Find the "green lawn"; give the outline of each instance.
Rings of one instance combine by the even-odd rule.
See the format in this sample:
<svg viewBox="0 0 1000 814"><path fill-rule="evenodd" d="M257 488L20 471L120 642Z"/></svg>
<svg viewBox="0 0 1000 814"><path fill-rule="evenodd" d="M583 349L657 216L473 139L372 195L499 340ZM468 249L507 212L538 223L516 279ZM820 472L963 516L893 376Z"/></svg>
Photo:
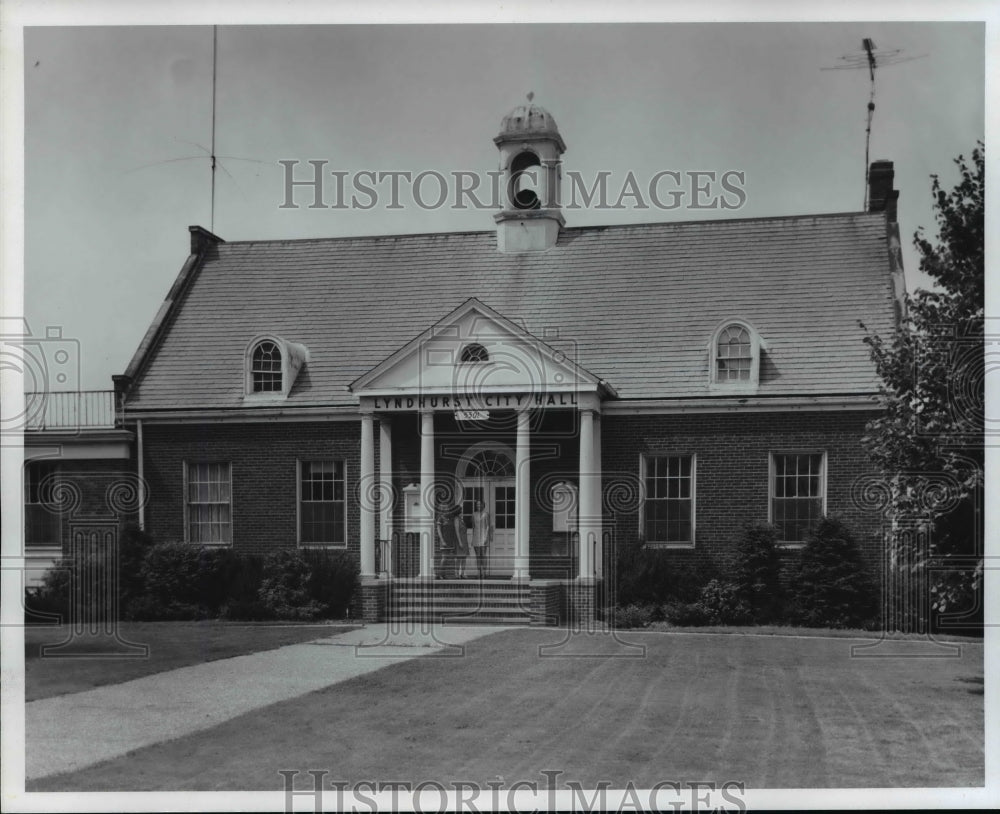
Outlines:
<svg viewBox="0 0 1000 814"><path fill-rule="evenodd" d="M66 627L27 627L25 631L25 670L26 700L30 701L127 681L144 676L198 663L272 649L328 636L353 627L348 625L256 625L208 621L198 622L125 623L120 624L120 637L126 641L149 646L148 657L112 658L93 658L39 657L42 644L58 644L67 639ZM107 652L113 649L113 641L103 641L100 647ZM82 644L93 644L88 637Z"/></svg>
<svg viewBox="0 0 1000 814"><path fill-rule="evenodd" d="M558 642L562 632L551 629L515 629L472 642L461 658L420 658L250 713L208 730L151 747L74 773L45 778L29 785L36 791L282 789L279 769L328 770L328 780L480 782L503 776L508 787L516 780L542 781L541 770L561 770L560 785L577 780L587 789L607 780L613 787L649 787L661 781L738 781L750 788L980 786L984 783L983 656L981 643L963 643L961 658L851 658L850 639L676 634L628 631L621 638L645 646L641 658L617 658L628 651L605 638L555 652L569 657L541 656L538 647Z"/></svg>

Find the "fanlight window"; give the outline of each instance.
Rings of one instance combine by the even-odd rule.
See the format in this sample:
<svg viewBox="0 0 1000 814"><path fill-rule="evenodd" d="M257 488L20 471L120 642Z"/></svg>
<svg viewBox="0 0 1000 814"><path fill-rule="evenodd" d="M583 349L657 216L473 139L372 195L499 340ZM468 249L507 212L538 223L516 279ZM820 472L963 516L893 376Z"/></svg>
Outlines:
<svg viewBox="0 0 1000 814"><path fill-rule="evenodd" d="M485 362L489 360L489 355L485 347L477 343L472 343L465 346L462 350L460 356L460 361L464 363L473 362Z"/></svg>
<svg viewBox="0 0 1000 814"><path fill-rule="evenodd" d="M753 348L750 333L743 325L733 324L724 328L720 333L717 341L716 356L716 378L718 382L750 381L753 362Z"/></svg>
<svg viewBox="0 0 1000 814"><path fill-rule="evenodd" d="M252 392L259 393L282 392L282 366L281 351L275 343L270 341L262 341L254 348L251 364Z"/></svg>
<svg viewBox="0 0 1000 814"><path fill-rule="evenodd" d="M514 476L514 470L513 463L507 455L493 450L483 450L474 455L469 462L467 470L467 477L480 479L491 478L506 478Z"/></svg>

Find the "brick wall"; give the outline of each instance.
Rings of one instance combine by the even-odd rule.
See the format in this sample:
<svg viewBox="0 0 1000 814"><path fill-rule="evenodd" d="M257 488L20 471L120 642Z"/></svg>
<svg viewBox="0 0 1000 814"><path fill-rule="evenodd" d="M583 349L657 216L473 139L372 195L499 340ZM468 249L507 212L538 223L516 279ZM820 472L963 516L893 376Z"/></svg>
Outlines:
<svg viewBox="0 0 1000 814"><path fill-rule="evenodd" d="M827 514L841 518L852 530L873 569L879 562L879 540L877 519L861 511L851 500L851 488L857 477L873 470L860 444L865 424L875 413L859 411L828 412L717 414L654 416L616 416L603 418L602 451L605 489L619 475L625 481L638 475L640 454L696 454L696 542L694 550L671 549L671 556L710 560L722 567L746 523L768 521L769 455L772 451L811 451L827 453ZM615 532L619 540L637 535L638 510L615 514Z"/></svg>
<svg viewBox="0 0 1000 814"><path fill-rule="evenodd" d="M878 560L877 519L860 511L851 500L851 485L860 474L872 471L859 441L871 413L857 411L829 412L717 414L654 416L607 416L602 419L602 453L606 496L618 482L635 491L641 454L692 453L697 455L696 496L696 544L693 550L671 549L671 557L703 559L723 566L746 521L767 521L769 452L783 450L822 451L827 453L827 513L841 517L856 535L874 567ZM183 461L228 461L232 464L234 548L259 552L296 545L296 459L342 458L346 460L347 486L348 549L358 553L359 508L356 497L360 444L360 422L279 422L238 425L145 426L145 474L151 490L146 526L157 539L183 539ZM552 555L554 538L550 506L538 507L537 501L557 479L577 481L579 449L573 414L553 411L532 436L532 474L531 553L537 563ZM515 448L514 432L468 431L456 427L450 416L442 415L436 419L437 471L454 473L457 453L473 443L491 439ZM419 479L419 427L416 414L397 414L392 420L394 483L398 489ZM621 541L637 535L639 510L623 488L613 501L621 510L606 517L606 529ZM569 559L549 561L555 570L573 567ZM395 530L402 531L402 500L395 515Z"/></svg>
<svg viewBox="0 0 1000 814"><path fill-rule="evenodd" d="M233 546L238 551L262 553L281 547L297 546L297 460L344 459L346 476L347 548L358 555L359 508L356 496L360 461L360 422L263 422L243 424L174 425L148 425L144 427L145 476L151 492L146 511L146 527L156 540L184 540L183 469L185 461L224 462L231 463Z"/></svg>

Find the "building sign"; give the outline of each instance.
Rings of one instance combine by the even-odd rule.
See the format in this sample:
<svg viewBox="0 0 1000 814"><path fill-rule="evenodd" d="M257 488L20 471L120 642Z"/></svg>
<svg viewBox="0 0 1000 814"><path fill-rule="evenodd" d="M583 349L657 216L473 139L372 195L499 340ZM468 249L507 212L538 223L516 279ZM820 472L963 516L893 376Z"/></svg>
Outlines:
<svg viewBox="0 0 1000 814"><path fill-rule="evenodd" d="M484 410L456 410L454 416L456 421L464 422L481 421L488 421L490 415L488 411Z"/></svg>
<svg viewBox="0 0 1000 814"><path fill-rule="evenodd" d="M487 412L491 409L514 409L522 407L578 407L578 399L576 391L562 393L535 393L478 395L474 396L455 395L372 397L373 410L382 411L432 409L452 410L465 413ZM481 420L477 419L459 419L461 420Z"/></svg>

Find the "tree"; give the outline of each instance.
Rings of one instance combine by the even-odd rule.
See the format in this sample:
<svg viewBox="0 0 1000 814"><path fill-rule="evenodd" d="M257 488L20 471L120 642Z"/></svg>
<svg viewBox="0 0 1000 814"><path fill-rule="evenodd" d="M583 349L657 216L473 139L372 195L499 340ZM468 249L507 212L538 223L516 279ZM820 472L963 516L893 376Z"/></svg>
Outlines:
<svg viewBox="0 0 1000 814"><path fill-rule="evenodd" d="M904 545L917 538L900 534L900 530L924 529L930 546L920 559L924 564L927 557L976 558L982 555L982 519L984 400L984 145L980 142L968 161L961 155L955 160L961 180L950 192L942 188L939 176L931 176L938 235L935 243L927 239L921 226L912 239L921 256L920 268L936 282L933 290L919 289L905 299L905 308L896 333L889 339L871 333L865 339L880 379L885 412L869 423L862 443L882 475L893 531L892 545ZM954 590L954 573L950 580L940 580L933 608L940 611L960 600L964 590ZM964 593L978 590L980 568L969 567Z"/></svg>

